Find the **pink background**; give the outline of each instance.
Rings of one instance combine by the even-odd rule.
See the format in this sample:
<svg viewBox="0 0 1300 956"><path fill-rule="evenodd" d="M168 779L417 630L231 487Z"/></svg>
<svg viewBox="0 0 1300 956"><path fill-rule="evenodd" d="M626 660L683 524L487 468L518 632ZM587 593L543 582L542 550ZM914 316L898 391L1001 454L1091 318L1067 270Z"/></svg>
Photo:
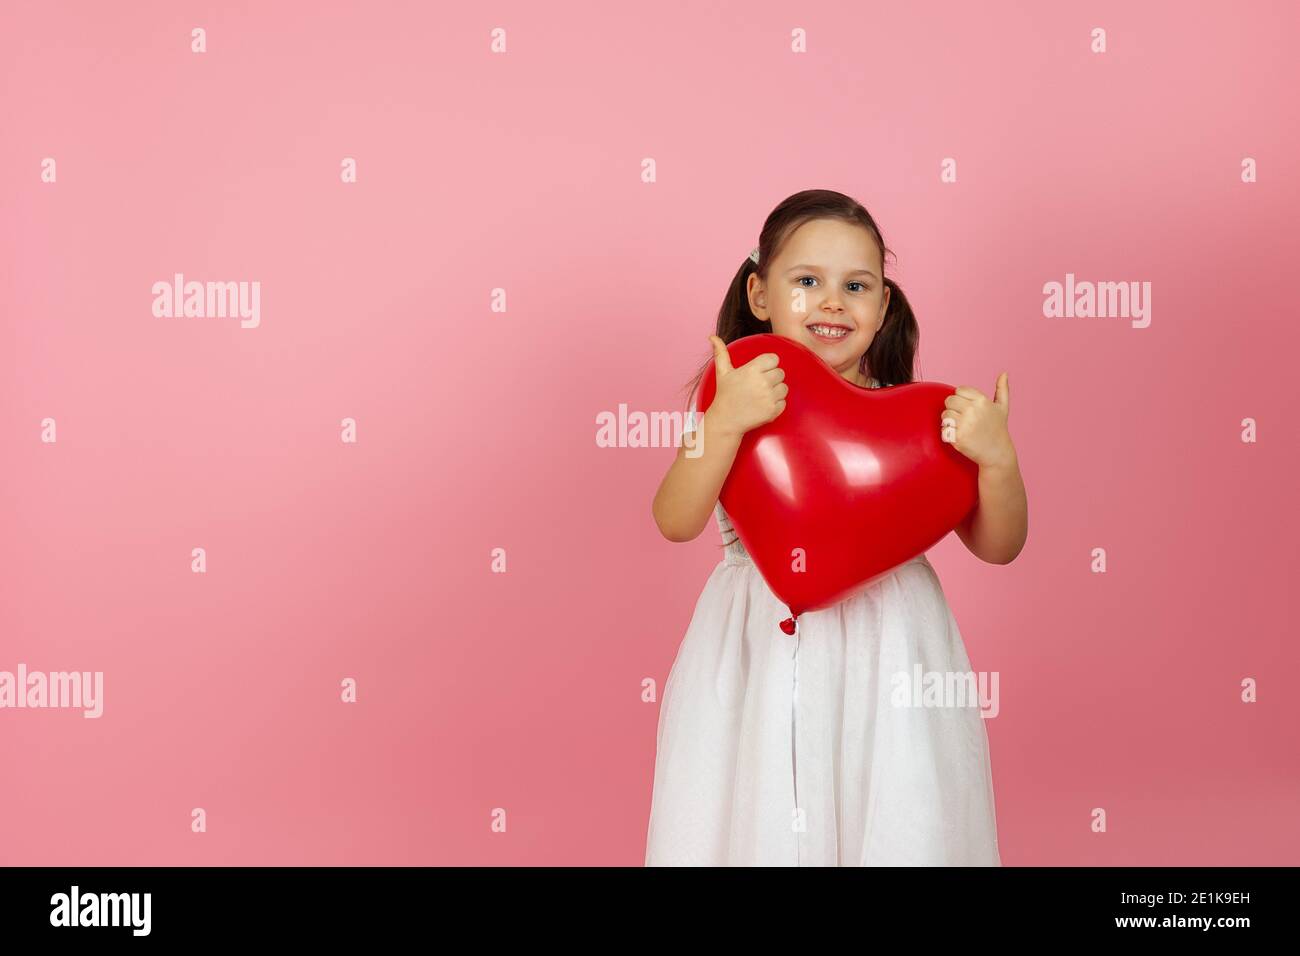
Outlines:
<svg viewBox="0 0 1300 956"><path fill-rule="evenodd" d="M725 288L776 202L805 187L837 188L862 200L880 222L922 326L921 377L986 390L1004 368L1031 514L1028 546L1011 566L982 565L951 535L931 552L976 670L1001 672L1001 713L988 723L1004 864L1300 864L1296 694L1295 287L1300 212L1295 5L1081 4L494 4L491 9L417 3L168 3L6 3L0 28L0 316L0 435L4 443L0 670L103 670L105 712L0 710L0 863L15 864L642 864L659 705L640 701L641 680L664 681L718 547L716 526L685 546L659 537L649 507L672 450L596 447L594 416L608 409L680 409ZM178 271L197 280L261 281L262 324L151 316L151 284ZM1078 279L1152 282L1153 321L1042 317L1043 283ZM190 53L191 27L207 28L208 53ZM357 158L359 183L340 183L342 157ZM207 548L208 574L190 573L191 548ZM507 54L488 52L492 27L507 29ZM1259 703L1239 702L1243 677L1259 681ZM339 441L342 418L358 419L358 444ZM1258 444L1239 441L1242 418L1258 419ZM1108 833L1089 832L1092 807L1108 810ZM342 678L358 679L358 703L339 702ZM1090 572L1092 548L1107 548L1109 573ZM939 182L942 158L957 159L958 183ZM1108 30L1108 53L1089 52L1095 26ZM207 810L208 833L190 832L191 808ZM58 444L39 441L44 417L57 419ZM57 159L58 183L40 182L42 158ZM794 27L808 31L808 53L789 52ZM1245 156L1258 160L1259 182L1239 181ZM507 289L508 313L489 311L492 289ZM658 182L640 182L642 158L657 160ZM490 573L495 547L507 549L508 573ZM507 833L490 831L494 807L507 810Z"/></svg>

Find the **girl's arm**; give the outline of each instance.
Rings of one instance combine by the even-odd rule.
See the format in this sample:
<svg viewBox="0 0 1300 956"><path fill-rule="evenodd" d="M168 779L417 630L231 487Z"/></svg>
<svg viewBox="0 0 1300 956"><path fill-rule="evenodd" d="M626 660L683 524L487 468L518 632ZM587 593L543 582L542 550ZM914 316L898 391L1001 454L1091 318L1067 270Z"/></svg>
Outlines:
<svg viewBox="0 0 1300 956"><path fill-rule="evenodd" d="M670 541L683 542L695 539L704 528L718 500L721 489L731 468L743 436L723 426L710 411L702 416L692 442L684 441L657 492L652 505L652 512L660 532Z"/></svg>
<svg viewBox="0 0 1300 956"><path fill-rule="evenodd" d="M710 335L717 384L715 398L698 425L693 443L683 442L654 499L652 512L660 532L671 542L691 541L700 534L710 517L746 432L776 418L785 409L788 390L776 353L763 353L737 369L732 366L729 354L721 338Z"/></svg>
<svg viewBox="0 0 1300 956"><path fill-rule="evenodd" d="M981 465L979 471L979 500L977 506L955 530L958 536L970 551L984 561L997 564L1008 564L1021 552L1027 537L1027 497L1013 448L1010 459L1004 463Z"/></svg>
<svg viewBox="0 0 1300 956"><path fill-rule="evenodd" d="M1027 499L1016 452L1007 427L1009 411L1009 379L1004 371L996 381L993 400L972 386L960 386L946 400L940 423L945 431L944 440L952 442L955 448L979 465L978 504L955 530L961 540L972 553L988 563L1008 564L1021 552L1027 537Z"/></svg>

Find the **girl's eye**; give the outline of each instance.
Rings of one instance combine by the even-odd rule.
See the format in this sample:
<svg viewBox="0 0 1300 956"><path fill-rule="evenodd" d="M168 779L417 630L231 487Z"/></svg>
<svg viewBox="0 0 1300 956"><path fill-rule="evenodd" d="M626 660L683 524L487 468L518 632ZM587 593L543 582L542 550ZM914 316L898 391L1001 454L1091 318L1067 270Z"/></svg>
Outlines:
<svg viewBox="0 0 1300 956"><path fill-rule="evenodd" d="M862 283L856 280L854 280L849 283L850 286L859 286L863 292L870 290ZM802 276L797 280L802 284L805 279L816 281L816 278L811 276ZM803 287L808 288L808 285Z"/></svg>

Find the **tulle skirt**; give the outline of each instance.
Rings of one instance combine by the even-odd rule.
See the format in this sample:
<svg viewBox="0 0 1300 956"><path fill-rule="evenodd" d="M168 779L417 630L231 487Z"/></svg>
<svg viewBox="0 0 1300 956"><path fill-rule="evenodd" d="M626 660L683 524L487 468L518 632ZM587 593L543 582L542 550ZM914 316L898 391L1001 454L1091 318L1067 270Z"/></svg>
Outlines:
<svg viewBox="0 0 1300 956"><path fill-rule="evenodd" d="M729 551L707 580L663 689L645 865L1000 865L988 740L982 712L990 712L987 690L997 684L972 674L964 644L933 567L922 554L834 607L801 614L797 636L786 635L777 624L789 615L747 556ZM968 693L976 685L985 687L983 696ZM948 693L935 690L941 679Z"/></svg>

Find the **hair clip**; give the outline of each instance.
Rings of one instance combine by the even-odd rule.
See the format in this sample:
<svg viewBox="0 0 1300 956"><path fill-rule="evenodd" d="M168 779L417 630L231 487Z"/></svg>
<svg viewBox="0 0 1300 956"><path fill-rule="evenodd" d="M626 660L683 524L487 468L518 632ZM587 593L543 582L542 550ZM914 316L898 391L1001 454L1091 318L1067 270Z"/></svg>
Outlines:
<svg viewBox="0 0 1300 956"><path fill-rule="evenodd" d="M756 265L759 263L759 248L755 247L748 256Z"/></svg>

